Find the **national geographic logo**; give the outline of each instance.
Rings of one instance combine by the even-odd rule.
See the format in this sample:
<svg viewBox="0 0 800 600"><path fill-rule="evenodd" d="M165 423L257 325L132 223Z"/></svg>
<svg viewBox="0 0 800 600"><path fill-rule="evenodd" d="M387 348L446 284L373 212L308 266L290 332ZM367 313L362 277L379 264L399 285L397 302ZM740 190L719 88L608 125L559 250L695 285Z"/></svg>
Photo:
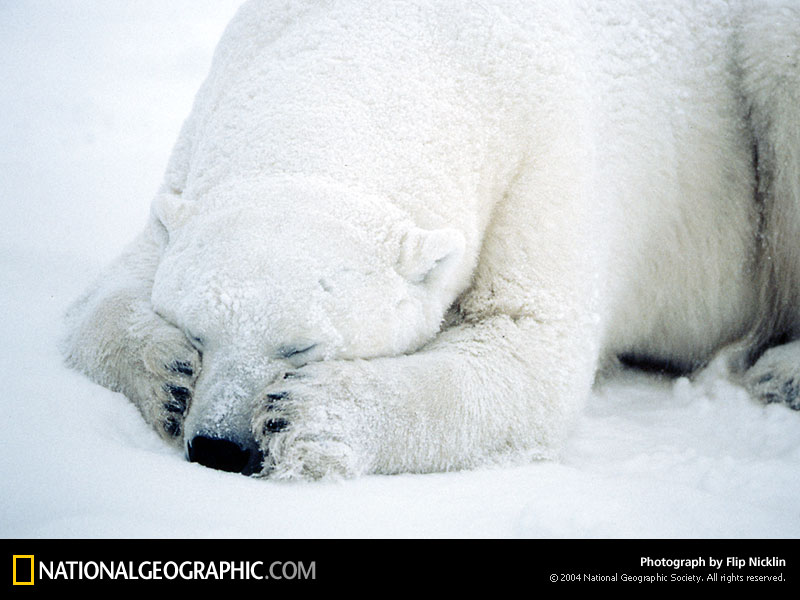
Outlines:
<svg viewBox="0 0 800 600"><path fill-rule="evenodd" d="M252 580L256 581L305 580L316 580L316 562L289 561L213 560L88 560L41 560L36 565L34 555L13 555L12 585L34 585L34 581L78 581L91 582L97 580L129 580L160 581L167 580L200 581L217 580L238 581ZM38 577L34 574L38 568Z"/></svg>
<svg viewBox="0 0 800 600"><path fill-rule="evenodd" d="M13 555L13 578L12 582L14 586L21 585L34 585L34 555Z"/></svg>

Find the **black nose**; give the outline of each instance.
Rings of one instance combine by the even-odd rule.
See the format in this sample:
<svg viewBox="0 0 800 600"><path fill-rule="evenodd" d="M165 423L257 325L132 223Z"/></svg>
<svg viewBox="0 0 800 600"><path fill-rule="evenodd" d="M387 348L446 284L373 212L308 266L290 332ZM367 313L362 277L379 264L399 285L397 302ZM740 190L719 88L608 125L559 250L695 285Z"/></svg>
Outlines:
<svg viewBox="0 0 800 600"><path fill-rule="evenodd" d="M245 446L230 440L202 435L197 435L188 443L188 461L199 463L210 468L249 475L260 470L264 456L254 444Z"/></svg>

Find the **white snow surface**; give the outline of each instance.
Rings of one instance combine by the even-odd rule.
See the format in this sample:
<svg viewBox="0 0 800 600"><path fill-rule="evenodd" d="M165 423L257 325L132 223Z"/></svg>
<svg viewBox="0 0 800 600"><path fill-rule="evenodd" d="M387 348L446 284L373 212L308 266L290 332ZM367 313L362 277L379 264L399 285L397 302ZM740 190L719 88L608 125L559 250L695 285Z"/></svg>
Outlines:
<svg viewBox="0 0 800 600"><path fill-rule="evenodd" d="M0 354L2 450L0 460L0 537L569 537L799 537L800 528L800 414L779 405L760 406L727 380L717 364L693 379L670 380L630 373L593 392L560 460L513 467L428 475L375 476L335 483L278 483L214 471L189 462L158 439L126 399L63 367L56 345L64 309L143 226L179 127L210 64L211 52L239 0L87 0L79 2L0 2L0 115L0 197L4 229L0 241L0 338L6 346Z"/></svg>

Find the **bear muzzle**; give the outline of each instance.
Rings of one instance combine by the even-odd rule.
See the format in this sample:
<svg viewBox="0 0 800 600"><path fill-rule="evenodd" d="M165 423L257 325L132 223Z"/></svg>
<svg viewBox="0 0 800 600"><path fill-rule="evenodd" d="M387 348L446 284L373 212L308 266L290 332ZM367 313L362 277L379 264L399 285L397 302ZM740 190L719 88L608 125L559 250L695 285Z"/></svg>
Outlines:
<svg viewBox="0 0 800 600"><path fill-rule="evenodd" d="M271 381L278 369L262 370L243 369L244 362L237 362L236 367L213 361L198 380L195 396L188 411L184 429L185 455L188 460L214 469L251 475L261 472L264 456L250 428L263 380Z"/></svg>

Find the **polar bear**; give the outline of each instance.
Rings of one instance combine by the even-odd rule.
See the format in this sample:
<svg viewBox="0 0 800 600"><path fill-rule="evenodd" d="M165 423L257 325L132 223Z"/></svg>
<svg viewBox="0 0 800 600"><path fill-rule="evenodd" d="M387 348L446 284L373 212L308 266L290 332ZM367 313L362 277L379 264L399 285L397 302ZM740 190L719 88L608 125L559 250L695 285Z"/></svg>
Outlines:
<svg viewBox="0 0 800 600"><path fill-rule="evenodd" d="M245 4L228 27L176 145L145 230L67 312L66 363L128 397L165 439L184 448L188 459L214 468L275 478L346 477L369 473L432 472L553 456L598 375L623 363L688 374L726 351L736 374L760 400L800 407L800 12L796 2L697 2L495 0L479 2L253 2Z"/></svg>

